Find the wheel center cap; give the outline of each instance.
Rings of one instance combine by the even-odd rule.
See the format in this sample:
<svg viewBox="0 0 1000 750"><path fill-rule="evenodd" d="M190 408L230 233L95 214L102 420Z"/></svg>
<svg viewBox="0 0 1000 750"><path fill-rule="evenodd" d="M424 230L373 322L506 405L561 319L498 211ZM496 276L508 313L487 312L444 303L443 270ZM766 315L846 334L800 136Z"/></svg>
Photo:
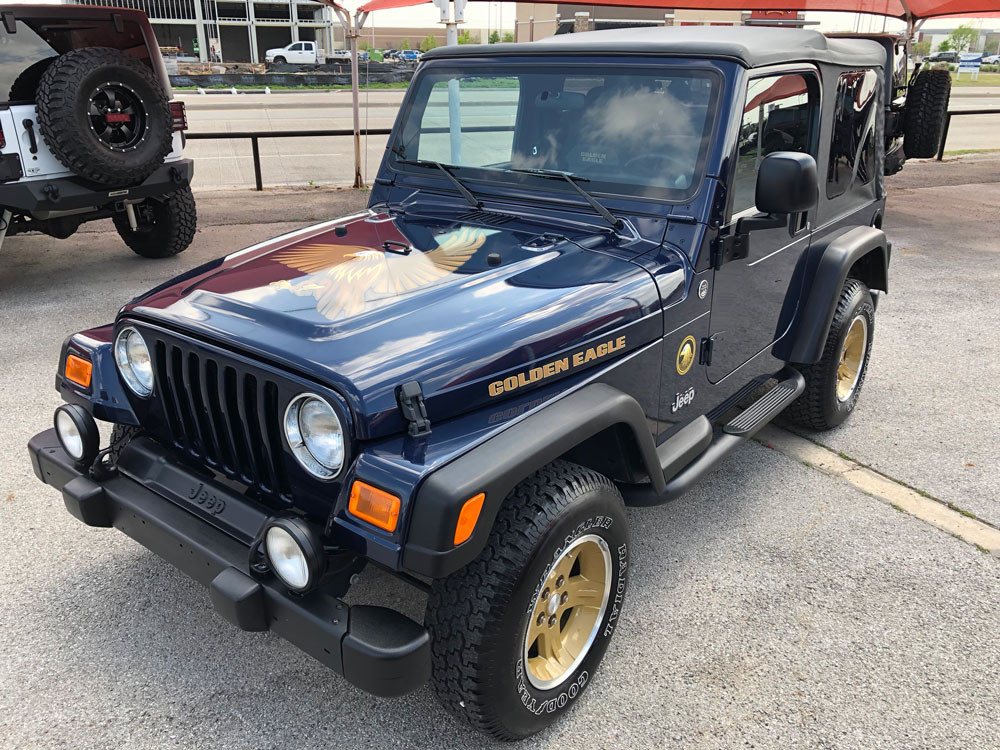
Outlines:
<svg viewBox="0 0 1000 750"><path fill-rule="evenodd" d="M554 593L550 597L547 606L547 611L550 616L555 614L558 608L559 604L559 596Z"/></svg>

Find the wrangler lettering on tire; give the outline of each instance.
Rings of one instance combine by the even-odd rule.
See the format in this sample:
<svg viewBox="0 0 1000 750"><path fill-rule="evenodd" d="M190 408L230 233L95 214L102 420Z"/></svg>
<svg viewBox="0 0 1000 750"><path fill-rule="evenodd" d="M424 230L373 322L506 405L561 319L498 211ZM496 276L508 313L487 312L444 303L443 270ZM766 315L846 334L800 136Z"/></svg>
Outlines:
<svg viewBox="0 0 1000 750"><path fill-rule="evenodd" d="M629 538L621 495L609 479L593 471L560 459L518 484L502 506L485 550L471 565L433 584L425 619L432 637L432 685L443 704L460 719L503 740L521 738L542 730L578 700L598 665L620 620L627 585Z"/></svg>

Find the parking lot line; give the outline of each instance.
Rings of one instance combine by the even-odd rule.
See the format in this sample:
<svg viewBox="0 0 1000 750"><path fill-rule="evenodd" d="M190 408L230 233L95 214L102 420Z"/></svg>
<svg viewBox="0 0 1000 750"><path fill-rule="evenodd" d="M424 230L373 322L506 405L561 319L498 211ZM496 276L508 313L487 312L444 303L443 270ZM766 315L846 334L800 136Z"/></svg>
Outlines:
<svg viewBox="0 0 1000 750"><path fill-rule="evenodd" d="M984 522L969 512L907 485L902 481L881 473L821 444L770 424L754 438L765 446L822 473L842 479L865 494L871 496L938 528L995 556L1000 558L1000 529Z"/></svg>

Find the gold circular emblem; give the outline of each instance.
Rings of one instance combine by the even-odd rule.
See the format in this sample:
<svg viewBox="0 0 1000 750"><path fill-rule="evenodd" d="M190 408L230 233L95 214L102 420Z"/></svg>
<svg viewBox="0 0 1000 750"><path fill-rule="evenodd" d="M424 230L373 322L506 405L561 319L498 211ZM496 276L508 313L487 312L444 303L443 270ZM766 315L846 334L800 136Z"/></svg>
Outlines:
<svg viewBox="0 0 1000 750"><path fill-rule="evenodd" d="M676 367L678 374L683 375L689 371L694 362L696 349L696 343L693 336L687 336L682 342L679 348L676 359Z"/></svg>

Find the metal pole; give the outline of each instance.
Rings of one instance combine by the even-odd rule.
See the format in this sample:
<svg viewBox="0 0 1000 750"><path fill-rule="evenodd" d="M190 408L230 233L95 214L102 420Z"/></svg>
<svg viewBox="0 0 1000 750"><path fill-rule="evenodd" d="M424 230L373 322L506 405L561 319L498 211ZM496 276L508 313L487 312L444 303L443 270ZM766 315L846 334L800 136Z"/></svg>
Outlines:
<svg viewBox="0 0 1000 750"><path fill-rule="evenodd" d="M347 11L339 6L333 6L345 31L345 38L349 42L351 55L353 123L355 170L354 188L364 188L361 169L359 91L358 38L362 27L367 17L367 13L356 13L353 22Z"/></svg>
<svg viewBox="0 0 1000 750"><path fill-rule="evenodd" d="M949 131L952 113L948 111L945 121L937 157L937 161L942 161L945 150L945 146Z"/></svg>
<svg viewBox="0 0 1000 750"><path fill-rule="evenodd" d="M251 138L252 151L254 167L256 191L262 191L262 178L259 145L259 138L255 136Z"/></svg>

